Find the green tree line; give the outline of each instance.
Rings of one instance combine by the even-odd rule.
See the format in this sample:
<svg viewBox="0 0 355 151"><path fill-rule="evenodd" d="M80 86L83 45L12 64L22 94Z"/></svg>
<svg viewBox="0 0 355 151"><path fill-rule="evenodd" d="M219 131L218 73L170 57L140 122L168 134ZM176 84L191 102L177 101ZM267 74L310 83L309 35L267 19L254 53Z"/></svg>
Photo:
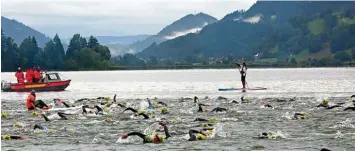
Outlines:
<svg viewBox="0 0 355 151"><path fill-rule="evenodd" d="M1 32L1 71L15 71L17 67L22 67L23 69L30 68L34 66L39 66L43 69L52 70L85 70L106 69L109 67L109 63L111 56L110 51L107 46L102 46L95 37L91 36L87 40L79 35L81 34L75 34L70 41L67 51L64 50L63 46L59 37L57 34L45 44L43 48L38 47L37 41L33 35L29 37L24 39L20 45L18 46L11 37L5 36L2 29Z"/></svg>

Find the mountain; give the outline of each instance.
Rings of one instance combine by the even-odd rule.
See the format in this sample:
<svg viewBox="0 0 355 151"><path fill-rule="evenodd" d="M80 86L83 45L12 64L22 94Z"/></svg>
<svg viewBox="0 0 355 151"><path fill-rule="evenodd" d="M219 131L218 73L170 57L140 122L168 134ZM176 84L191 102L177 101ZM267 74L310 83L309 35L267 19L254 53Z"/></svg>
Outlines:
<svg viewBox="0 0 355 151"><path fill-rule="evenodd" d="M145 40L147 38L151 36L152 35L131 35L129 36L96 36L96 37L100 43L102 43L104 45L109 44L113 44L117 43L125 45L128 45L133 43L137 41Z"/></svg>
<svg viewBox="0 0 355 151"><path fill-rule="evenodd" d="M325 1L257 1L251 8L246 11L236 11L227 15L222 19L216 23L207 25L199 33L193 33L160 43L154 43L136 55L146 58L154 57L161 58L168 58L177 61L191 60L195 61L208 59L212 57L223 57L252 59L254 55L260 54L261 58L274 58L277 60L287 60L290 56L296 58L297 61L301 61L310 57L320 59L323 57L336 57L335 53L342 52L349 54L350 49L355 49L355 10L355 2L335 1L331 2Z"/></svg>
<svg viewBox="0 0 355 151"><path fill-rule="evenodd" d="M13 19L11 20L7 18L2 16L1 19L1 27L3 30L5 35L6 35L14 39L15 43L16 43L19 45L21 44L24 39L30 36L34 36L36 39L39 47L43 47L45 43L49 41L49 37L48 37L42 33Z"/></svg>
<svg viewBox="0 0 355 151"><path fill-rule="evenodd" d="M203 13L199 13L195 15L191 14L185 16L169 25L164 28L158 33L143 40L138 41L122 49L120 54L123 54L128 52L132 53L136 53L141 51L149 46L154 43L158 44L167 40L173 39L187 34L190 33L194 33L198 32L205 26L209 24L213 23L217 21L217 19L213 17Z"/></svg>

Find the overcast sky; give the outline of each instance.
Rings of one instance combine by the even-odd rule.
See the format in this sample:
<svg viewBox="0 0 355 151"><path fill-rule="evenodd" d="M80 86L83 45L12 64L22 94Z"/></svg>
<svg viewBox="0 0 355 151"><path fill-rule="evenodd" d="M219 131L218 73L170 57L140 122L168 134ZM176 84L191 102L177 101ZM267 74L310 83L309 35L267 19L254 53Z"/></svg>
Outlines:
<svg viewBox="0 0 355 151"><path fill-rule="evenodd" d="M223 18L225 15L241 9L249 9L251 5L257 0L1 0L1 15L11 19L15 19L40 31L51 37L57 32L61 38L71 37L75 33L79 33L85 36L89 35L112 36L116 36L142 34L155 34L167 25L188 14L203 12L219 19Z"/></svg>

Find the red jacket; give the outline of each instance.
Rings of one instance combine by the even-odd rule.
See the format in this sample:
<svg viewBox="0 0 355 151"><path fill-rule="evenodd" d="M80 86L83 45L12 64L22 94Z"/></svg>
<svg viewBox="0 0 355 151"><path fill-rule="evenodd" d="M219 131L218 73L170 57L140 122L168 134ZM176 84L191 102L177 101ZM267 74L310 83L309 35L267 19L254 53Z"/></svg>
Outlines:
<svg viewBox="0 0 355 151"><path fill-rule="evenodd" d="M17 72L15 73L15 77L19 80L24 80L24 74L21 70L21 72Z"/></svg>
<svg viewBox="0 0 355 151"><path fill-rule="evenodd" d="M40 79L41 77L41 76L40 72L36 71L34 71L34 76L36 79Z"/></svg>

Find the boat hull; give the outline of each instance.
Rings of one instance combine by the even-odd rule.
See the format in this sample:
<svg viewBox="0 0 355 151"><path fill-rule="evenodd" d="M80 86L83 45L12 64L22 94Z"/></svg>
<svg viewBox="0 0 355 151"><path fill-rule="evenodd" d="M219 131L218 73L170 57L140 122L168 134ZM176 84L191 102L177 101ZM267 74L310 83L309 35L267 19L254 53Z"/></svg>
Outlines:
<svg viewBox="0 0 355 151"><path fill-rule="evenodd" d="M49 91L62 91L66 89L69 85L71 81L72 80L68 80L64 81L52 82L45 83L27 84L20 85L18 84L10 84L12 85L8 88L2 88L2 91L7 92L29 92L32 90L34 90L38 92Z"/></svg>

